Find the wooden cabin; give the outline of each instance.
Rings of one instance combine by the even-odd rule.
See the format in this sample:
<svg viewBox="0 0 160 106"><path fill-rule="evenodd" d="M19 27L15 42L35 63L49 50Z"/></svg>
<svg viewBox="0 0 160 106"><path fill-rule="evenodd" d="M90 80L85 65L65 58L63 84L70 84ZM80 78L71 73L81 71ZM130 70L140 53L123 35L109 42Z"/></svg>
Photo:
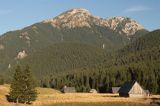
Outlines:
<svg viewBox="0 0 160 106"><path fill-rule="evenodd" d="M76 91L75 87L69 87L65 86L62 88L62 92L65 93L75 93Z"/></svg>
<svg viewBox="0 0 160 106"><path fill-rule="evenodd" d="M110 91L114 94L119 93L119 91L120 87L112 87L112 91Z"/></svg>
<svg viewBox="0 0 160 106"><path fill-rule="evenodd" d="M129 82L125 82L121 87L119 91L119 96L124 97L146 97L147 95L144 89L141 87L137 81L131 81Z"/></svg>
<svg viewBox="0 0 160 106"><path fill-rule="evenodd" d="M148 90L143 90L146 92L146 96L150 96L150 91Z"/></svg>
<svg viewBox="0 0 160 106"><path fill-rule="evenodd" d="M97 90L96 89L92 89L88 92L93 93L97 93Z"/></svg>

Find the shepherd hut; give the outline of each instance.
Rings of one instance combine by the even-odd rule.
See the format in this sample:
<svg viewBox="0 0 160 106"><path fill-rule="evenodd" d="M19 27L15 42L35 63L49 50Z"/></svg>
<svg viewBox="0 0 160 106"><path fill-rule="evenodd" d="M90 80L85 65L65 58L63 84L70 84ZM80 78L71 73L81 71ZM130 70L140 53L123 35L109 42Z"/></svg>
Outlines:
<svg viewBox="0 0 160 106"><path fill-rule="evenodd" d="M125 82L121 87L119 91L119 96L124 97L145 97L146 96L146 92L144 90L139 84L137 81L132 81L128 82Z"/></svg>
<svg viewBox="0 0 160 106"><path fill-rule="evenodd" d="M112 91L110 91L114 94L119 93L119 91L120 87L112 87Z"/></svg>
<svg viewBox="0 0 160 106"><path fill-rule="evenodd" d="M97 93L97 90L96 89L92 89L91 88L90 93Z"/></svg>
<svg viewBox="0 0 160 106"><path fill-rule="evenodd" d="M62 88L62 92L65 93L75 93L76 91L75 87L69 87L65 86Z"/></svg>
<svg viewBox="0 0 160 106"><path fill-rule="evenodd" d="M149 90L145 90L146 94L146 96L150 96L150 91Z"/></svg>

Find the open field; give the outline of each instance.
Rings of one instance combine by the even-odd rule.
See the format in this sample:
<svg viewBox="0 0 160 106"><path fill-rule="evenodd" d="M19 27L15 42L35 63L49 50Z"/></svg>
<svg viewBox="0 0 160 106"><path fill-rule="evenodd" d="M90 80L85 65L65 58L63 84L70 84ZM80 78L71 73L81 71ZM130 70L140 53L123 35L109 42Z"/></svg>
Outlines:
<svg viewBox="0 0 160 106"><path fill-rule="evenodd" d="M154 95L150 97L141 99L135 98L123 98L118 96L118 94L100 94L82 93L63 94L58 91L53 89L43 88L37 88L39 95L37 99L32 105L33 106L152 106L151 104L152 103L157 104L153 106L160 106L160 95ZM7 95L9 91L9 85L2 85L4 86L0 86L0 106L16 106L16 104L7 102L5 95ZM23 106L22 104L18 106Z"/></svg>

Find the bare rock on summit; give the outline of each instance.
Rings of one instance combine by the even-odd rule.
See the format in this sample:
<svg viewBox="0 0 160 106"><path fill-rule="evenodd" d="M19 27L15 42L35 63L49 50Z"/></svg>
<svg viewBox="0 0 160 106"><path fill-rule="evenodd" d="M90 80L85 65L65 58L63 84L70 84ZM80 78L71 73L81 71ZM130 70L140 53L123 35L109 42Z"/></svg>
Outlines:
<svg viewBox="0 0 160 106"><path fill-rule="evenodd" d="M55 18L43 21L45 23L52 23L50 24L54 27L61 28L70 28L83 27L87 27L91 28L94 25L103 26L111 29L119 33L120 34L125 34L126 36L130 36L135 34L137 31L145 29L144 28L144 27L134 20L127 17L116 17L108 18L106 19L95 16L94 16L87 10L82 8L78 8L76 9L72 9L63 13L56 17Z"/></svg>

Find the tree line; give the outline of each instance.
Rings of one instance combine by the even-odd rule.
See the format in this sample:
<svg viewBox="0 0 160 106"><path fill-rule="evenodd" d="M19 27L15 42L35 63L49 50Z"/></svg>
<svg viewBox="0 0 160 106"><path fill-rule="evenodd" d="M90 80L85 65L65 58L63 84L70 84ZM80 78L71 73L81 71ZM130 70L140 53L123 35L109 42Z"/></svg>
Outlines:
<svg viewBox="0 0 160 106"><path fill-rule="evenodd" d="M95 89L99 92L102 93L107 92L111 92L111 88L114 87L120 87L124 82L129 81L135 80L138 81L143 88L150 91L152 93L157 94L155 93L160 93L160 82L159 84L160 78L160 68L158 64L157 65L156 69L155 66L149 66L142 62L143 63L136 64L132 64L124 66L117 66L109 68L103 69L100 68L96 70L97 69L82 69L77 71L79 72L70 73L62 75L52 76L46 77L42 80L41 81L41 86L44 87L49 87L57 89L59 89L59 90L65 85L72 87L75 87L78 92L89 92L90 89Z"/></svg>

